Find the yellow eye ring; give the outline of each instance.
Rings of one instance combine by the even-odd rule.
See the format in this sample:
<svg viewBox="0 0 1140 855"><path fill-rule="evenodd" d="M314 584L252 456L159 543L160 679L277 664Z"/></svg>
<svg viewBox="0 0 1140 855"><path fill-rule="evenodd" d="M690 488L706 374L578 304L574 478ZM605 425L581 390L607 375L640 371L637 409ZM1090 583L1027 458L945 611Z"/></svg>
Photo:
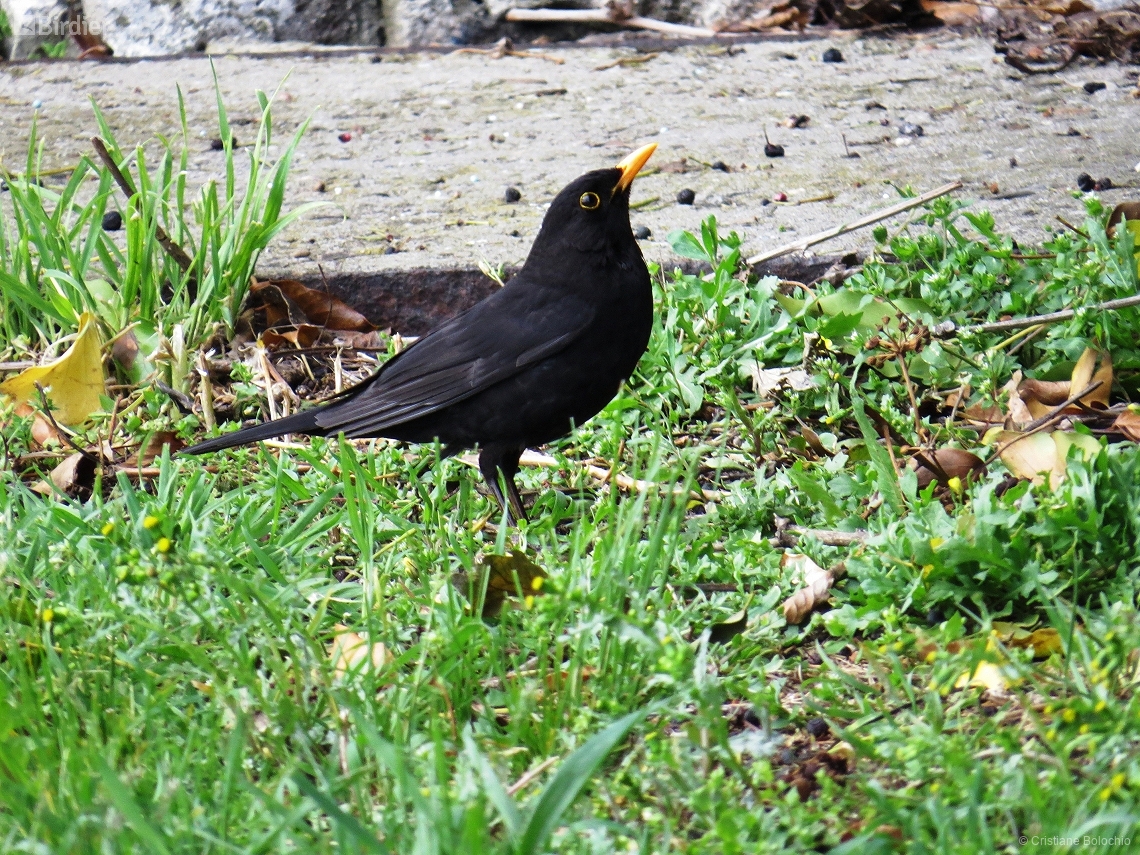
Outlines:
<svg viewBox="0 0 1140 855"><path fill-rule="evenodd" d="M597 193L587 192L581 195L579 201L580 207L587 210L595 210L600 206L601 200Z"/></svg>

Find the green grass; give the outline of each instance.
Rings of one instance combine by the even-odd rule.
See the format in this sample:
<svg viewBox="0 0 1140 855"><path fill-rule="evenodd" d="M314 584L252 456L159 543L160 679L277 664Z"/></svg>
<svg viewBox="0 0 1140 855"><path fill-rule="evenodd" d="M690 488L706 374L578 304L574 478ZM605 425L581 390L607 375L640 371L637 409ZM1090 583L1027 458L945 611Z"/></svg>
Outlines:
<svg viewBox="0 0 1140 855"><path fill-rule="evenodd" d="M1000 462L960 488L927 487L891 462L924 433L932 445L980 449L978 435L929 408L915 413L897 360L876 360L886 339L905 340L895 309L915 320L976 322L1085 305L1138 291L1130 239L1104 236L1105 212L1093 200L1081 234L1053 233L1037 253L1015 248L987 217L942 200L897 234L877 233L873 259L840 289L819 282L811 296L744 273L739 239L706 222L698 235L672 237L679 252L708 261L707 277L657 271L658 330L630 386L597 418L551 449L559 468L523 471L521 483L534 502L531 522L508 532L473 469L430 448L317 439L301 450L238 449L208 461L160 458L156 478L107 473L87 502L37 495L28 485L55 460L30 455L29 419L4 420L0 503L0 850L39 852L745 853L802 851L943 853L1135 851L1140 833L1140 670L1140 455L1134 442L1106 443L1091 462L1073 458L1061 487L1010 485ZM4 316L0 351L38 350L73 329L75 310L94 308L110 333L140 322L152 297L156 337L194 329L185 353L234 316L259 249L282 221L285 163L245 185L228 172L193 204L180 186L175 148L151 171L137 152L126 249L110 249L95 227L113 193L108 175L86 164L62 192L17 179L0 228L0 299L9 310L37 294L43 302ZM913 389L923 400L969 381L977 401L998 399L1013 370L1063 379L1089 343L1113 353L1114 401L1137 400L1138 312L1090 313L1046 328L1028 342L981 334L929 342L904 357ZM805 538L797 548L825 567L846 562L832 605L794 627L779 606L799 585L772 541L778 517L814 529L869 530L867 542L842 549ZM515 549L546 571L541 595L517 599L494 619L480 615L483 557ZM116 436L137 440L159 429L197 436L200 424L149 386L125 391ZM816 383L760 401L751 386L756 369L802 366ZM663 488L630 494L597 483L581 464L592 457ZM194 257L197 297L152 238L159 221ZM330 651L345 628L378 646L373 665L344 666ZM1008 624L1055 631L1061 648L1038 660L1007 635ZM1003 669L1006 695L965 683L983 662ZM239 405L257 407L257 387L247 383ZM889 452L879 439L885 424L900 438ZM706 501L675 485L720 491ZM109 301L90 283L109 282Z"/></svg>

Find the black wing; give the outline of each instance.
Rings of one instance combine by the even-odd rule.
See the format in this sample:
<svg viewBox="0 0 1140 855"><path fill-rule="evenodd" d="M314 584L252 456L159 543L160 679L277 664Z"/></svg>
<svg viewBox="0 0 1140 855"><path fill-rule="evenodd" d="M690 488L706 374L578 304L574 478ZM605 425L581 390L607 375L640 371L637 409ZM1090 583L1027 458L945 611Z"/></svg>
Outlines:
<svg viewBox="0 0 1140 855"><path fill-rule="evenodd" d="M342 432L350 436L376 436L387 428L423 417L463 400L566 348L589 327L598 311L582 299L566 293L548 293L540 286L523 280L522 273L500 291L436 329L384 365L375 377L349 392L350 396L315 413L317 425L329 433Z"/></svg>

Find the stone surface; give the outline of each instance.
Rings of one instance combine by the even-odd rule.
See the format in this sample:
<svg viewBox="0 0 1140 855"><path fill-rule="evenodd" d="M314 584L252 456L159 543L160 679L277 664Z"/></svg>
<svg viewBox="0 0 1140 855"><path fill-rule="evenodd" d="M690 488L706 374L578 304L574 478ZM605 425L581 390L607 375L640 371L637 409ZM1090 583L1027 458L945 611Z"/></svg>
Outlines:
<svg viewBox="0 0 1140 855"><path fill-rule="evenodd" d="M6 16L12 33L0 47L0 52L7 59L23 59L29 57L41 44L58 42L68 37L68 6L65 0L0 0L0 8Z"/></svg>
<svg viewBox="0 0 1140 855"><path fill-rule="evenodd" d="M206 50L210 45L283 41L296 39L323 44L380 44L383 21L379 0L350 0L338 3L333 0L184 0L180 2L163 2L159 0L84 0L84 15L94 33L98 31L118 56L133 57L158 56Z"/></svg>
<svg viewBox="0 0 1140 855"><path fill-rule="evenodd" d="M613 66L617 59L637 57L632 47L543 48L563 65L535 57L497 59L474 53L385 52L377 64L371 53L215 58L218 74L239 143L251 141L258 112L254 89L273 92L288 74L274 109L275 145L308 117L313 119L294 162L286 208L311 200L327 203L281 233L259 263L259 274L319 278L318 263L329 277L428 267L473 268L482 260L509 268L523 262L552 194L585 171L613 164L634 147L654 140L660 147L634 186L633 226L648 226L653 236L640 244L648 260L677 264L666 237L675 228L695 230L708 215L741 234L751 255L883 208L897 200L896 185L928 190L955 179L966 183L958 197L993 212L999 226L1028 247L1040 243L1058 216L1080 224L1085 209L1074 193L1081 172L1123 184L1134 182L1140 107L1127 66L1074 64L1059 74L1022 75L1001 62L985 39L938 35L749 43L727 51L722 44L680 46L634 66ZM153 164L158 136L178 137L177 83L185 94L190 132L187 198L195 198L204 182L223 178L223 156L208 145L217 134L210 64L203 58L128 63L34 63L0 66L0 163L17 170L24 161L35 100L45 170L75 164L97 128L86 97L97 100L125 149L143 143ZM820 245L820 254L873 247L869 229ZM784 158L763 157L764 131L787 151ZM843 51L846 63L823 64L819 55L831 45ZM923 126L923 137L899 137L899 126L906 121ZM793 131L782 123L791 114L809 116L808 126ZM676 205L676 194L688 186L697 194L694 206ZM1090 96L1082 87L1093 73L1108 86ZM1134 189L1104 192L1108 206L1127 199ZM506 186L520 188L520 202L504 202ZM843 136L860 158L845 157ZM790 203L764 203L785 192ZM711 168L721 160L731 172Z"/></svg>

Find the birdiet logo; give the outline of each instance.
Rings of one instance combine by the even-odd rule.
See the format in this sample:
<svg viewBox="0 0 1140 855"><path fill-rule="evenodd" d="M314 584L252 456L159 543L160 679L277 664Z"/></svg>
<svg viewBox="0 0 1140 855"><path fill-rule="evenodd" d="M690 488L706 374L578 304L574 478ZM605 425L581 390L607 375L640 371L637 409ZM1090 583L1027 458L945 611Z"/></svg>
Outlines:
<svg viewBox="0 0 1140 855"><path fill-rule="evenodd" d="M93 23L83 20L57 18L57 19L33 18L22 23L20 30L21 34L31 36L64 38L91 35L98 36L102 34L102 29L98 22Z"/></svg>

